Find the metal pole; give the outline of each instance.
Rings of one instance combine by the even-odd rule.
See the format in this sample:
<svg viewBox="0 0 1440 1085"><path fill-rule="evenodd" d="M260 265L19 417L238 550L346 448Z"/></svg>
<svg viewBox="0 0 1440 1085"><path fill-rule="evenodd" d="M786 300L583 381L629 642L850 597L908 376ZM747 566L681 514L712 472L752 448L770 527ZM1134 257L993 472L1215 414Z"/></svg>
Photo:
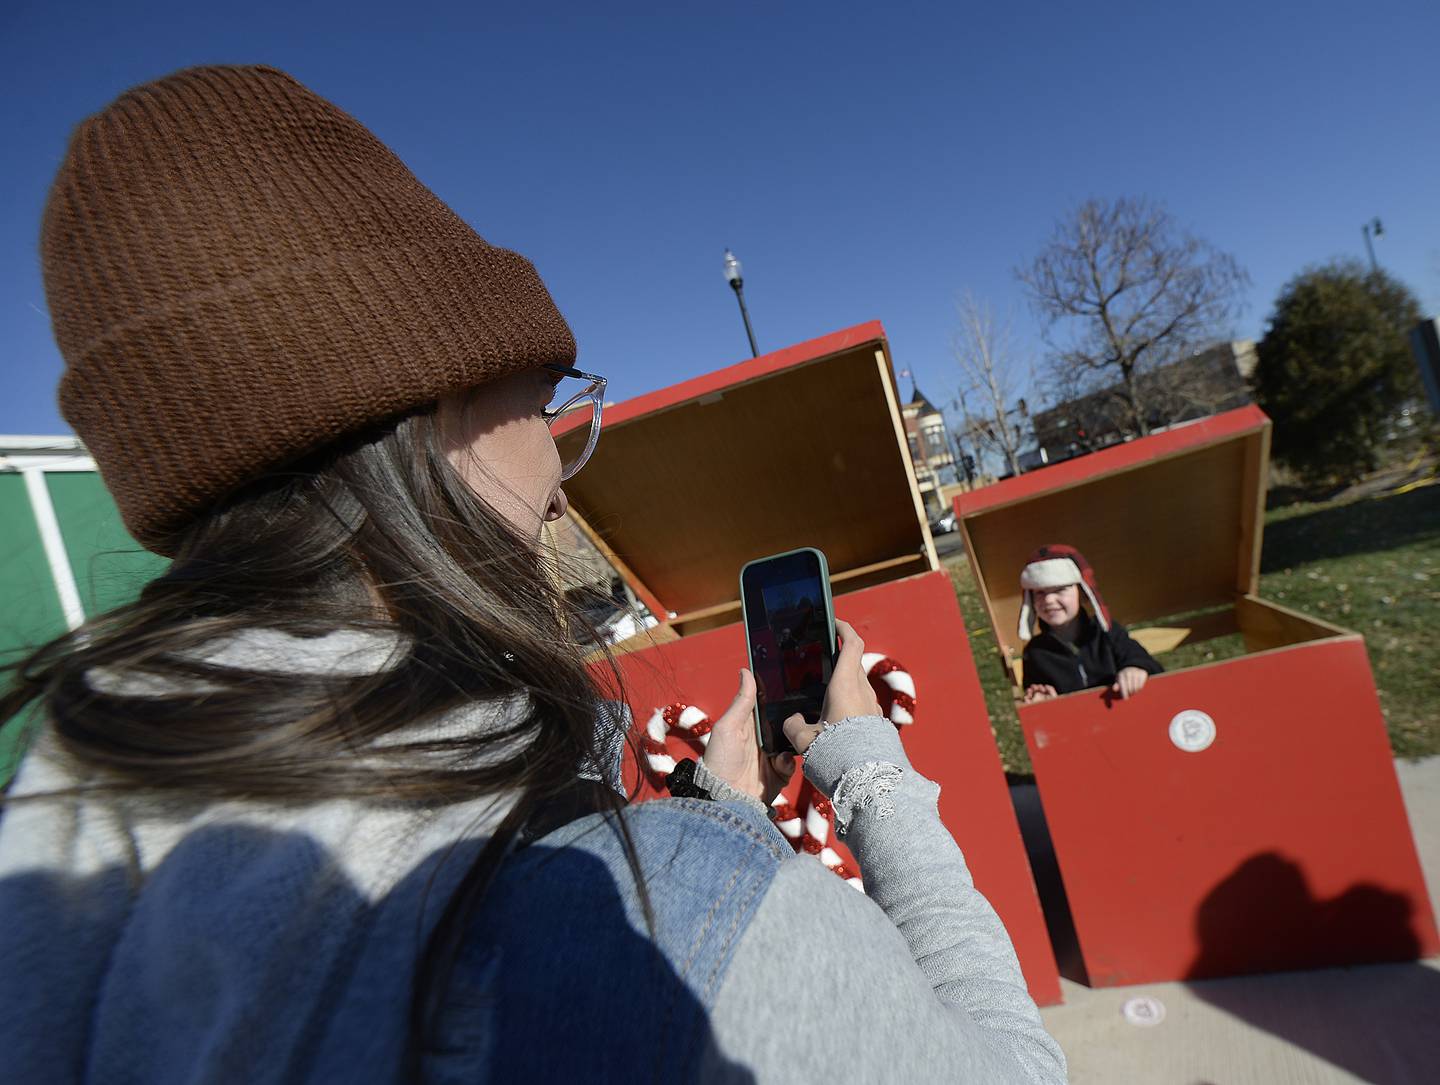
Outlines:
<svg viewBox="0 0 1440 1085"><path fill-rule="evenodd" d="M738 277L730 282L736 294L753 357L758 357L758 351L743 295L743 280Z"/></svg>
<svg viewBox="0 0 1440 1085"><path fill-rule="evenodd" d="M1362 233L1364 237L1371 266L1372 274L1378 275L1379 269L1373 246L1373 238L1383 236L1384 230L1381 221L1378 217L1374 217L1362 226Z"/></svg>

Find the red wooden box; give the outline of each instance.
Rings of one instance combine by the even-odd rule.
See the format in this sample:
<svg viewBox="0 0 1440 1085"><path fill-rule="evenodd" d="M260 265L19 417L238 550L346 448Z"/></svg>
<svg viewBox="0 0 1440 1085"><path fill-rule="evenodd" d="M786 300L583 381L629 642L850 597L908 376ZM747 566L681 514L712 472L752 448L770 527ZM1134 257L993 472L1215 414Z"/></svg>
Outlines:
<svg viewBox="0 0 1440 1085"><path fill-rule="evenodd" d="M895 660L914 680L916 720L902 732L915 766L942 785L941 816L966 853L974 878L1007 925L1033 996L1043 1004L1060 1001L1058 976L950 578L940 569L915 482L883 328L873 321L606 408L602 436L591 463L565 486L575 520L663 624L619 647L625 695L639 728L665 706L683 703L715 717L732 701L746 656L738 593L738 571L747 560L809 544L823 549L829 560L837 615L856 624L868 650ZM688 752L677 727L669 738L676 757ZM573 429L559 434L562 447L580 438ZM853 864L831 835L826 843Z"/></svg>
<svg viewBox="0 0 1440 1085"><path fill-rule="evenodd" d="M1087 556L1116 621L1153 624L1134 635L1159 657L1180 643L1240 633L1244 655L1157 676L1131 701L1088 690L1018 709L1090 982L1100 986L1412 958L1440 949L1364 645L1360 635L1263 600L1257 595L1270 422L1257 408L1247 407L993 485L955 500L961 528L1002 652L1018 677L1019 573L1028 554L1042 543L1069 542Z"/></svg>

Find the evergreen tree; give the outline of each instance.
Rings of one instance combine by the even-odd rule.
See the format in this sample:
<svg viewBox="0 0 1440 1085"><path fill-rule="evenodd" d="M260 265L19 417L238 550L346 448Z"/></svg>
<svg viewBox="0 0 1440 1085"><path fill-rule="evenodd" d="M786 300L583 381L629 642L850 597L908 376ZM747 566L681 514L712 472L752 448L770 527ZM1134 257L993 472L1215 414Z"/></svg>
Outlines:
<svg viewBox="0 0 1440 1085"><path fill-rule="evenodd" d="M1254 385L1257 401L1274 422L1273 457L1296 471L1306 482L1351 481L1377 466L1377 451L1386 421L1405 402L1420 395L1418 375L1406 341L1407 332L1421 317L1417 301L1406 287L1383 272L1368 272L1355 261L1339 261L1307 270L1287 284L1277 300L1265 335L1258 345Z"/></svg>

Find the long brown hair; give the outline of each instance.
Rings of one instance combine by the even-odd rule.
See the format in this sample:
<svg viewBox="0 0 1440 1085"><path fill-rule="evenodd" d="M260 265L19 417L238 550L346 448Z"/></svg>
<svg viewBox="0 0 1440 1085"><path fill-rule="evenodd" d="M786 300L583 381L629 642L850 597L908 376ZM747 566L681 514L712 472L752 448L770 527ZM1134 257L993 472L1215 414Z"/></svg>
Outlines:
<svg viewBox="0 0 1440 1085"><path fill-rule="evenodd" d="M310 800L365 797L442 803L466 800L499 787L555 791L604 753L595 746L596 687L577 639L581 616L558 588L549 556L520 534L466 485L444 456L434 413L427 410L358 437L306 464L263 478L186 532L169 569L146 586L138 599L54 640L17 665L15 686L0 702L0 718L11 718L33 700L42 700L65 751L110 782L210 796ZM255 673L201 660L197 651L243 630L268 629L308 638L340 628L396 634L401 646L388 669L362 676ZM517 696L528 698L528 708L503 732L371 744L465 703ZM143 697L97 688L85 677L97 668L145 682ZM385 767L386 757L407 762L403 774ZM336 757L364 747L378 756Z"/></svg>
<svg viewBox="0 0 1440 1085"><path fill-rule="evenodd" d="M98 789L308 803L338 797L448 805L505 789L519 798L455 891L419 965L412 1005L412 1039L421 1039L441 997L467 916L483 895L506 851L538 810L575 797L578 778L610 756L595 727L601 695L579 642L584 618L563 596L547 555L475 494L448 461L433 407L348 439L308 461L257 481L177 539L174 562L136 600L48 643L16 666L14 686L0 700L0 719L12 719L31 703L43 706L60 745ZM392 635L398 647L386 669L363 675L255 672L203 661L199 650L238 633L260 628L307 638L346 628ZM512 703L505 726L444 736L415 725L480 700ZM625 800L604 786L584 789L587 803L614 814ZM144 695L89 681L88 675L111 672L144 684ZM633 872L639 867L622 818L615 817ZM621 688L612 659L613 694Z"/></svg>

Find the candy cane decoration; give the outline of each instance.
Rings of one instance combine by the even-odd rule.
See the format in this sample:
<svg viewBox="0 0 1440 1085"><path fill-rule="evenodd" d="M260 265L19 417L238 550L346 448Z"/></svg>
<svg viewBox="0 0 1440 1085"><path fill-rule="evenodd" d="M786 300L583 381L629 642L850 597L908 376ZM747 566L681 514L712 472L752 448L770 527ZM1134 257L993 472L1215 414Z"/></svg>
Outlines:
<svg viewBox="0 0 1440 1085"><path fill-rule="evenodd" d="M772 803L774 821L777 827L796 849L800 849L804 826L800 813L782 792L776 796Z"/></svg>
<svg viewBox="0 0 1440 1085"><path fill-rule="evenodd" d="M796 850L817 856L826 867L863 892L862 880L827 843L833 827L833 805L807 780L803 780L797 798L805 812L803 816L781 793L773 802L776 825ZM654 711L647 722L641 743L650 772L662 781L675 767L676 762L668 750L665 739L676 731L683 732L683 737L704 747L708 744L713 722L698 708L677 702Z"/></svg>
<svg viewBox="0 0 1440 1085"><path fill-rule="evenodd" d="M677 702L655 710L647 722L641 744L650 772L662 781L677 765L668 751L666 741L668 735L677 728L684 732L683 736L703 748L708 745L713 723L705 713L696 707Z"/></svg>
<svg viewBox="0 0 1440 1085"><path fill-rule="evenodd" d="M863 892L863 881L841 858L837 852L826 844L832 832L834 815L831 803L806 780L802 784L796 799L805 809L804 815L781 793L772 803L775 813L775 824L795 849L816 856L829 869L844 879L853 887Z"/></svg>
<svg viewBox="0 0 1440 1085"><path fill-rule="evenodd" d="M775 824L797 852L811 854L855 888L864 893L863 881L827 842L833 833L834 807L807 779L802 781L794 804L781 793L772 803ZM667 738L673 735L705 748L714 724L704 712L693 706L678 702L654 710L640 739L650 773L661 783L677 764L667 749ZM864 653L861 663L872 685L885 687L890 699L889 720L898 727L915 722L916 688L913 678L898 661L879 653Z"/></svg>
<svg viewBox="0 0 1440 1085"><path fill-rule="evenodd" d="M912 676L895 660L879 653L863 653L862 665L872 685L878 680L890 690L891 704L888 718L897 726L904 726L913 723L916 704L916 687Z"/></svg>
<svg viewBox="0 0 1440 1085"><path fill-rule="evenodd" d="M827 843L833 830L833 805L805 779L797 796L797 804L805 810L804 815L781 794L774 802L776 824L796 849L816 856L829 868L863 893L863 882ZM883 684L889 692L891 705L888 718L898 727L913 724L916 705L916 687L912 676L896 660L879 653L864 653L862 657L862 665L871 684Z"/></svg>

